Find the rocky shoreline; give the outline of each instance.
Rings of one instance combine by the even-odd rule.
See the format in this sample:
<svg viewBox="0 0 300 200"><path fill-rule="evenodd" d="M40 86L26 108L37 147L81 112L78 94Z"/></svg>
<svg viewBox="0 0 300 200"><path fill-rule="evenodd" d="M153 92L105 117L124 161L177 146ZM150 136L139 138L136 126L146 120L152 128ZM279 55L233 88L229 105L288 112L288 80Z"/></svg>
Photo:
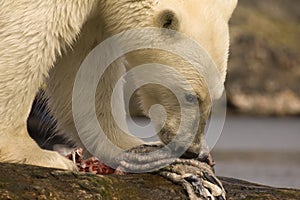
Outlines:
<svg viewBox="0 0 300 200"><path fill-rule="evenodd" d="M250 1L244 0L240 0L236 10L231 21L231 50L229 62L228 75L226 84L228 101L234 111L239 113L261 115L300 115L300 40L298 39L300 34L300 16L299 12L300 6L300 1L294 0L254 0Z"/></svg>

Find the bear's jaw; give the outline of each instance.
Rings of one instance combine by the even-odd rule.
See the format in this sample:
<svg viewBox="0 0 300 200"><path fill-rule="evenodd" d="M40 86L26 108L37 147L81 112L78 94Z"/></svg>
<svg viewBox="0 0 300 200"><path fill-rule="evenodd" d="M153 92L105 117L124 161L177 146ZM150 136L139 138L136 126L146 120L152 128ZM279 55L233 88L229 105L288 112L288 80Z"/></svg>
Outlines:
<svg viewBox="0 0 300 200"><path fill-rule="evenodd" d="M158 133L158 135L160 139L164 144L168 146L175 152L180 152L186 154L187 157L196 158L197 158L202 150L202 146L206 146L203 144L202 137L203 133L202 131L193 133L187 133L190 131L182 131L182 133L179 133L171 128L166 124ZM193 132L192 130L189 132Z"/></svg>

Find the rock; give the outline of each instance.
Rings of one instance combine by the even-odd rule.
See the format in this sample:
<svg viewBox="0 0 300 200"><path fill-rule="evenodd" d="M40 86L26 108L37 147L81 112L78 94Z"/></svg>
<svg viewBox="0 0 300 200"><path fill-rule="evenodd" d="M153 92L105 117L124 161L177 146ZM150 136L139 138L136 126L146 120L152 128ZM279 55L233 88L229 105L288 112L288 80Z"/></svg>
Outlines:
<svg viewBox="0 0 300 200"><path fill-rule="evenodd" d="M155 174L131 174L120 176L114 175L104 176L89 174L80 174L59 170L26 165L10 164L0 163L0 199L64 199L68 200L79 199L101 199L108 200L113 199L115 200L122 199L126 200L131 199L138 200L140 199L145 200L149 199L153 200L158 199L183 200L188 198L183 188ZM298 200L300 195L300 190L290 189L279 189L255 184L239 180L224 177L219 179L221 179L227 191L227 200L257 199L267 200Z"/></svg>

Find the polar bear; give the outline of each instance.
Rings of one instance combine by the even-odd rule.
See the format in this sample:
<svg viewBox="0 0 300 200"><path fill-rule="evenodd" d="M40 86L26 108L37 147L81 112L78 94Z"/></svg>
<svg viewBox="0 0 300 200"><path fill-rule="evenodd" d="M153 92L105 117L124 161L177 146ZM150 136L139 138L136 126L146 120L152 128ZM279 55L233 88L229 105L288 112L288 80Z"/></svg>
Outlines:
<svg viewBox="0 0 300 200"><path fill-rule="evenodd" d="M40 149L38 145L28 135L26 123L34 98L42 83L46 80L46 95L49 100L50 111L58 121L57 128L68 134L68 136L80 146L82 144L76 132L72 112L72 90L76 73L84 58L95 46L111 36L120 32L134 28L153 27L171 29L182 33L192 38L204 47L215 63L224 83L226 73L229 43L228 21L237 3L237 0L120 0L85 0L71 1L49 0L2 0L0 4L0 134L0 162L21 163L49 167L74 170L75 166L67 159L55 152ZM199 100L200 109L202 113L200 127L195 138L188 151L192 155L198 155L203 145L203 135L205 123L209 114L211 100L203 81L203 77L194 73L188 73L190 70L185 62L164 52L157 52L153 54L142 51L125 55L126 64L113 64L106 72L108 78L101 79L99 84L102 87L97 89L96 104L97 115L109 139L120 148L126 150L145 143L141 140L122 132L115 123L109 110L111 89L125 70L129 70L135 65L147 62L158 62L174 67L183 73L196 91L196 96L188 96L187 101ZM176 129L180 120L176 106L176 99L170 92L158 87L150 86L141 90L139 95L142 108L146 114L153 104L159 104L164 106L168 114L168 118L164 127L159 134L161 141L167 144L176 134ZM125 115L124 108L119 107L120 115ZM118 101L122 102L122 90L120 92Z"/></svg>

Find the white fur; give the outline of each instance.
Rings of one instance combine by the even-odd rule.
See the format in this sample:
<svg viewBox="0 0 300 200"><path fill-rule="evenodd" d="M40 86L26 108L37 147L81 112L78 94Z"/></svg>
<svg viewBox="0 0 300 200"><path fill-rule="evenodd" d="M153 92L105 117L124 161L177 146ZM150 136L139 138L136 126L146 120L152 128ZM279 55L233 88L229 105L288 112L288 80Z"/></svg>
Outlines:
<svg viewBox="0 0 300 200"><path fill-rule="evenodd" d="M205 47L217 65L223 80L225 80L228 46L228 31L227 22L238 0L146 0L138 1L120 0L116 1L108 0L79 0L75 1L47 0L1 0L0 7L0 135L0 162L15 162L68 169L73 169L73 164L56 153L41 150L28 135L26 127L26 122L34 97L40 86L47 76L47 94L52 113L58 120L58 128L68 133L80 145L72 117L71 102L72 89L75 75L82 61L91 49L108 37L119 32L130 28L156 26L155 21L157 14L164 9L174 10L180 20L180 31L193 38ZM103 125L108 137L122 149L127 149L142 143L142 141L122 133L115 125L107 109L110 108L110 102L107 94L123 72L124 68L121 63L115 63L107 72L109 78L102 80L106 88L99 88L96 98L98 115L100 121ZM190 73L180 61L177 67L192 83L202 100L206 98L205 90L201 88L203 79ZM156 102L145 93L141 92L141 100L146 113L150 104L161 103L169 108L172 116L172 99L161 92L153 92L165 97L161 102ZM168 126L177 127L177 119ZM124 114L124 108L120 108L120 113ZM133 63L142 61L133 59ZM170 59L165 63L175 62ZM204 103L206 110L208 106ZM201 142L199 138L196 142Z"/></svg>

